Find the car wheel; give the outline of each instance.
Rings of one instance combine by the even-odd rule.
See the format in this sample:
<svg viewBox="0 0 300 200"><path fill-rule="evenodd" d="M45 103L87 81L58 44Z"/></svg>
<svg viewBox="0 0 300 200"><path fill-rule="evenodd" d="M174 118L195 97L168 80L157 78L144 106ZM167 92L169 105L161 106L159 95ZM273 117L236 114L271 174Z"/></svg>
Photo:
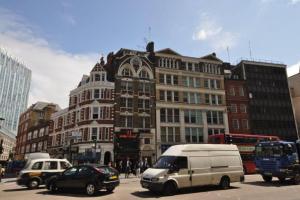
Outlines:
<svg viewBox="0 0 300 200"><path fill-rule="evenodd" d="M227 177L222 177L222 178L219 185L221 188L222 189L228 189L230 186L230 179Z"/></svg>
<svg viewBox="0 0 300 200"><path fill-rule="evenodd" d="M86 185L86 191L87 195L92 196L95 194L96 190L96 188L94 184L92 183L90 183Z"/></svg>
<svg viewBox="0 0 300 200"><path fill-rule="evenodd" d="M293 179L292 179L294 184L296 185L300 184L300 174L296 174Z"/></svg>
<svg viewBox="0 0 300 200"><path fill-rule="evenodd" d="M52 193L54 193L58 191L58 188L54 182L50 183L48 186L48 190Z"/></svg>
<svg viewBox="0 0 300 200"><path fill-rule="evenodd" d="M280 183L284 183L286 179L285 177L280 177L278 178Z"/></svg>
<svg viewBox="0 0 300 200"><path fill-rule="evenodd" d="M38 188L39 184L39 181L37 179L33 179L31 180L30 180L27 186L29 189L34 189Z"/></svg>
<svg viewBox="0 0 300 200"><path fill-rule="evenodd" d="M262 176L264 181L267 182L271 182L272 180L272 176L264 176L266 175Z"/></svg>
<svg viewBox="0 0 300 200"><path fill-rule="evenodd" d="M115 187L110 187L106 188L107 192L112 193L114 191Z"/></svg>
<svg viewBox="0 0 300 200"><path fill-rule="evenodd" d="M167 182L164 187L163 192L164 195L167 196L171 196L175 194L176 194L177 190L177 188L175 184L171 182Z"/></svg>

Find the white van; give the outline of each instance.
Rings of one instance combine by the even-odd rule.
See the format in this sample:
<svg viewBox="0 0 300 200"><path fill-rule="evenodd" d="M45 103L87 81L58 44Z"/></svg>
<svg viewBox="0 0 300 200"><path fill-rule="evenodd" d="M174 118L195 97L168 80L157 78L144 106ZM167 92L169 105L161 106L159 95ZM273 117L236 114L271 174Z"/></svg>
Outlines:
<svg viewBox="0 0 300 200"><path fill-rule="evenodd" d="M44 158L40 159L32 159L28 160L24 168L24 169L21 170L17 179L17 184L19 185L28 187L29 189L33 189L38 187L40 185L44 184L46 179L51 177L52 176L59 174L65 170L66 169L72 166L67 159L59 159Z"/></svg>
<svg viewBox="0 0 300 200"><path fill-rule="evenodd" d="M146 170L142 175L141 180L141 184L143 188L147 188L151 191L162 192L166 195L172 195L176 193L177 189L191 187L206 185L218 185L222 188L225 189L229 188L231 182L240 182L244 181L244 175L242 161L238 149L236 145L210 144L189 144L185 145L176 145L172 146L165 152L161 156L153 167Z"/></svg>

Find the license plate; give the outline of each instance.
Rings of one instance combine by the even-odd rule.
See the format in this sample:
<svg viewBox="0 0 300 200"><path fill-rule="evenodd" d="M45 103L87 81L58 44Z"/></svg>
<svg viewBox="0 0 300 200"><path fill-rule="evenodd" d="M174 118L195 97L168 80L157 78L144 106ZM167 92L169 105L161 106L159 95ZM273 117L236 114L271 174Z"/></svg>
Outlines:
<svg viewBox="0 0 300 200"><path fill-rule="evenodd" d="M264 175L271 176L272 176L272 173L268 172L265 172Z"/></svg>
<svg viewBox="0 0 300 200"><path fill-rule="evenodd" d="M142 185L144 187L148 187L150 185L147 183L143 182Z"/></svg>
<svg viewBox="0 0 300 200"><path fill-rule="evenodd" d="M117 176L111 176L110 179L117 179Z"/></svg>

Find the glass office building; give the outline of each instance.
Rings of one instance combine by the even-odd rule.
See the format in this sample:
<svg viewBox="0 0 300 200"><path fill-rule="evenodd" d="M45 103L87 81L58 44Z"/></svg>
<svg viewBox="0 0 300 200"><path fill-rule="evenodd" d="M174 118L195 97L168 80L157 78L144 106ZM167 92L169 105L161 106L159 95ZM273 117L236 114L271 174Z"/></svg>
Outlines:
<svg viewBox="0 0 300 200"><path fill-rule="evenodd" d="M5 119L1 121L1 125L16 135L18 126L19 116L25 110L27 106L31 79L31 71L18 61L10 56L7 55L7 53L0 49L0 118Z"/></svg>

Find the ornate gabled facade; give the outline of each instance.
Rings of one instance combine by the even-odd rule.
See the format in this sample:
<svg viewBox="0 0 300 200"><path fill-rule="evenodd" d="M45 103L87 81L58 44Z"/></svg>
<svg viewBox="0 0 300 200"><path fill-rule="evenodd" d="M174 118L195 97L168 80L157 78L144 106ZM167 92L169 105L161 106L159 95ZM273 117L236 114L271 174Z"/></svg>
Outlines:
<svg viewBox="0 0 300 200"><path fill-rule="evenodd" d="M49 128L50 137L49 144L50 148L48 150L52 156L59 157L65 157L74 163L84 163L88 162L95 163L108 164L108 162L113 160L113 136L114 114L114 83L107 80L107 72L104 67L104 62L102 58L99 64L98 62L91 71L89 76L84 75L77 88L71 91L69 96L69 107L52 115L52 123Z"/></svg>
<svg viewBox="0 0 300 200"><path fill-rule="evenodd" d="M155 143L155 77L154 79L155 70L153 66L153 51L151 51L151 43L147 52L136 51L127 49L120 49L115 55L111 53L108 55L106 67L109 73L109 79L115 81L115 125L114 129L115 139L115 149L116 161L122 160L128 157L134 162L141 158L146 158L152 162L156 160Z"/></svg>

